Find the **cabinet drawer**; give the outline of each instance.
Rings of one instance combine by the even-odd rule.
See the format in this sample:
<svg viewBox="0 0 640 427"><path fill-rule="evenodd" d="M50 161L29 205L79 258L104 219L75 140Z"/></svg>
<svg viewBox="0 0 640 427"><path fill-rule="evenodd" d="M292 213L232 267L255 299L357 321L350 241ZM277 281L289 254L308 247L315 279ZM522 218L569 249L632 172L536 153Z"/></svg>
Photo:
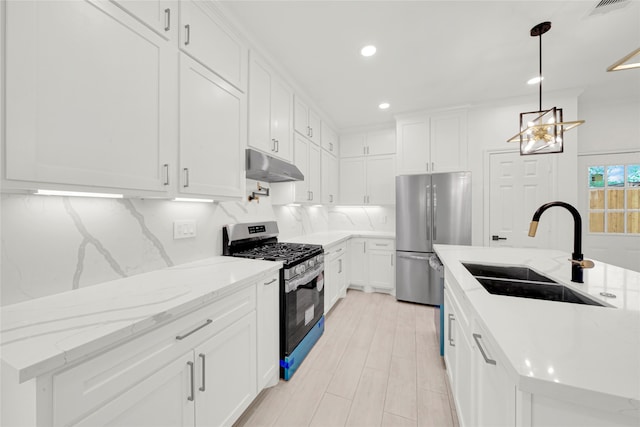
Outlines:
<svg viewBox="0 0 640 427"><path fill-rule="evenodd" d="M87 361L53 375L53 425L65 425L94 410L98 407L135 386L206 339L230 325L256 308L256 286L252 284L230 295L224 297L173 322L127 342Z"/></svg>
<svg viewBox="0 0 640 427"><path fill-rule="evenodd" d="M388 239L368 239L367 243L368 247L368 249L377 249L384 250L386 249L390 250L394 250L395 248L395 244L394 240Z"/></svg>
<svg viewBox="0 0 640 427"><path fill-rule="evenodd" d="M331 246L327 251L326 249L324 253L325 257L325 261L332 260L340 256L345 254L347 250L347 246L346 242L344 243L339 243L341 244Z"/></svg>

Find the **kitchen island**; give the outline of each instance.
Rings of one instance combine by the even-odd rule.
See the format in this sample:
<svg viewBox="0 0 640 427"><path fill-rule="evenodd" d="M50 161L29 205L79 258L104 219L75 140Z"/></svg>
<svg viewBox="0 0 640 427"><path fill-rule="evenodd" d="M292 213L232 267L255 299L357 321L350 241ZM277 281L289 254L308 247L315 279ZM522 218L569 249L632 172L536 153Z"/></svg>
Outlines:
<svg viewBox="0 0 640 427"><path fill-rule="evenodd" d="M445 267L445 358L461 425L482 425L500 423L511 425L640 425L640 273L595 261L595 267L584 271L584 284L571 283L569 254L553 250L523 249L436 245L435 250ZM463 262L481 264L526 266L578 292L600 301L606 306L595 306L489 294L464 266ZM603 297L601 293L613 293L616 297Z"/></svg>

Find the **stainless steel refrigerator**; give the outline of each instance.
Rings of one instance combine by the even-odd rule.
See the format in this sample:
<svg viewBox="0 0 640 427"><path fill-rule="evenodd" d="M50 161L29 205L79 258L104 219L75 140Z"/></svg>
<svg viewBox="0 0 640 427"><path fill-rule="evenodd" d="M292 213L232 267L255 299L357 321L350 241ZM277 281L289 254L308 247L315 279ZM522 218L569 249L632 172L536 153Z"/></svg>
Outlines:
<svg viewBox="0 0 640 427"><path fill-rule="evenodd" d="M437 272L429 267L429 259L433 254L433 244L442 244L471 245L471 172L453 172L416 175L401 175L396 178L396 298L400 300L432 305L442 305L443 291Z"/></svg>

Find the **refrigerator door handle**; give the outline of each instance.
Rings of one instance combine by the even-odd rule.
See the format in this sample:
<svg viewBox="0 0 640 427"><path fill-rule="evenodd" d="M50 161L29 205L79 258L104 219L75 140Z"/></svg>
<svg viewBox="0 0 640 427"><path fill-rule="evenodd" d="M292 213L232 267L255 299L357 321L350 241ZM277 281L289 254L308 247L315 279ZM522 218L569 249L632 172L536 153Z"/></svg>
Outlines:
<svg viewBox="0 0 640 427"><path fill-rule="evenodd" d="M433 228L433 236L432 243L435 244L437 239L437 189L435 184L432 185L433 189L432 191L433 193L433 198L432 196L433 206L433 222L432 220Z"/></svg>
<svg viewBox="0 0 640 427"><path fill-rule="evenodd" d="M431 210L431 198L432 196L431 191L431 187L430 185L426 187L427 196L426 201L427 199L426 216L426 239L429 243L432 239L431 238L431 219L432 215ZM432 245L430 244L428 249L432 250Z"/></svg>
<svg viewBox="0 0 640 427"><path fill-rule="evenodd" d="M397 253L397 257L399 258L417 260L424 261L428 261L429 258L425 256L426 257L411 255L406 255L401 253Z"/></svg>

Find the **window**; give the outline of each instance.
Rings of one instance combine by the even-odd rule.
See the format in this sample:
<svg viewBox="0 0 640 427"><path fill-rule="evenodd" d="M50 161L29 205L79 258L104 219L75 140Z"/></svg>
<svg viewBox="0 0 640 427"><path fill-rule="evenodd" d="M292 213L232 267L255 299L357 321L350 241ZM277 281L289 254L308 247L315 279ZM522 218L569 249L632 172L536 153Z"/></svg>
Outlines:
<svg viewBox="0 0 640 427"><path fill-rule="evenodd" d="M636 164L614 165L591 166L588 168L589 184L589 232L596 233L640 234L640 165Z"/></svg>

